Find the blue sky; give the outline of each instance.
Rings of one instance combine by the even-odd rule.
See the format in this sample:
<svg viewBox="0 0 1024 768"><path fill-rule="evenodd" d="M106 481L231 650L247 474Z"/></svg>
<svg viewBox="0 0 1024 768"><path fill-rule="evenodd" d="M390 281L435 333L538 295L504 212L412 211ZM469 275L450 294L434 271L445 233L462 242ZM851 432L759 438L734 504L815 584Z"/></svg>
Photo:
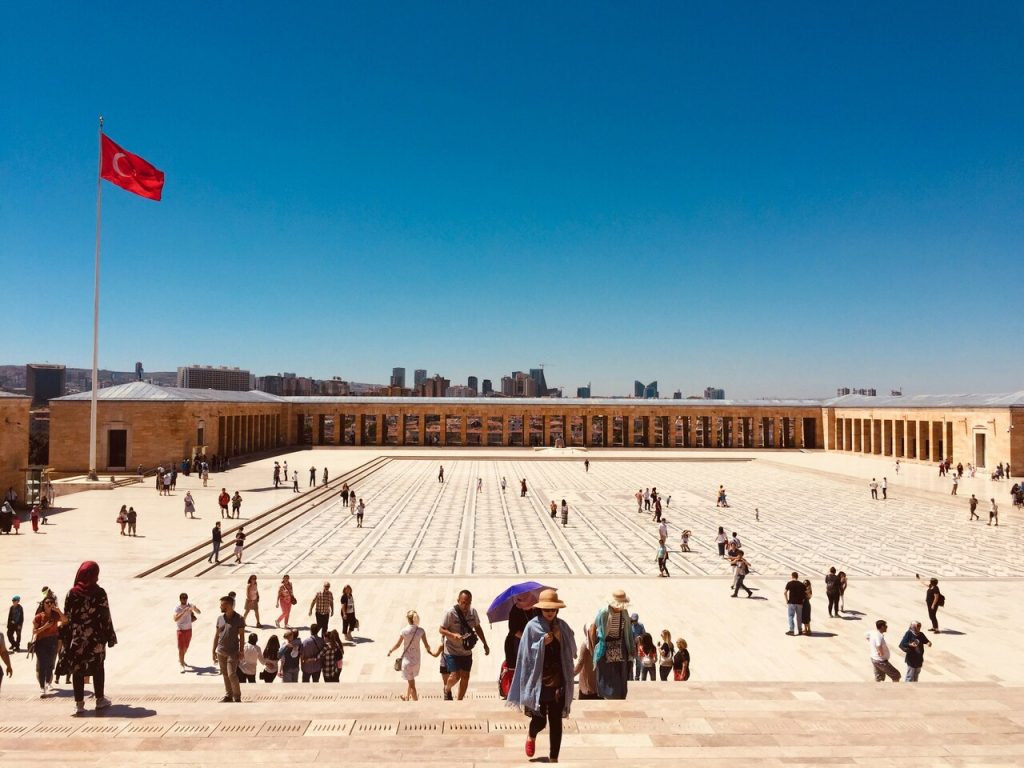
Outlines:
<svg viewBox="0 0 1024 768"><path fill-rule="evenodd" d="M90 363L98 113L112 139L166 171L164 200L155 204L104 183L101 366L166 370L191 362L385 382L392 366L423 367L463 382L547 363L548 382L570 389L592 380L596 394L626 394L636 378L689 394L715 384L735 397L829 395L840 384L932 393L1023 389L1021 288L1024 247L1024 7L1019 3L856 3L375 3L283 4L229 2L160 4L6 4L0 12L0 262L5 281L0 362Z"/></svg>

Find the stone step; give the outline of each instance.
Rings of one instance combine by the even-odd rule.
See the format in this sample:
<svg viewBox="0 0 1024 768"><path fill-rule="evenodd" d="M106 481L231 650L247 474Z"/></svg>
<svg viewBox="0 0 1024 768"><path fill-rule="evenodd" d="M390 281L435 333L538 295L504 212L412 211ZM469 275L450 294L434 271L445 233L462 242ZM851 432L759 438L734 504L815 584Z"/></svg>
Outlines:
<svg viewBox="0 0 1024 768"><path fill-rule="evenodd" d="M27 764L41 756L68 765L188 764L193 766L288 759L317 763L395 765L415 760L417 764L522 764L527 717L506 707L489 686L472 686L464 702L441 701L433 681L419 681L425 696L418 702L400 701L401 685L332 686L312 684L243 686L243 704L220 704L221 688L215 683L164 688L131 686L110 691L115 706L98 715L89 700L85 717L73 718L70 691L43 700L18 690L4 690L4 718L0 724L0 760L4 766ZM1019 764L1024 758L1024 687L991 683L892 685L821 683L738 684L734 683L667 684L633 684L625 701L575 701L564 728L562 763L608 764L628 760L678 765L698 761L701 766L754 761L757 765L859 763L914 765ZM537 755L545 756L548 742L540 736Z"/></svg>

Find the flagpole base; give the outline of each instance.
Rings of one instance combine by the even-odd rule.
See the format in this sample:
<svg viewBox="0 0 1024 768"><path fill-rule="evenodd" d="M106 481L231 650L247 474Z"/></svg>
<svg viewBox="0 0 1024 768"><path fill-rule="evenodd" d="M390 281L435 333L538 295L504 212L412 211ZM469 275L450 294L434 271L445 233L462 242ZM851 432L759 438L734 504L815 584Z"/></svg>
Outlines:
<svg viewBox="0 0 1024 768"><path fill-rule="evenodd" d="M87 479L90 481L98 481L98 475L96 471L92 469L87 475Z"/></svg>

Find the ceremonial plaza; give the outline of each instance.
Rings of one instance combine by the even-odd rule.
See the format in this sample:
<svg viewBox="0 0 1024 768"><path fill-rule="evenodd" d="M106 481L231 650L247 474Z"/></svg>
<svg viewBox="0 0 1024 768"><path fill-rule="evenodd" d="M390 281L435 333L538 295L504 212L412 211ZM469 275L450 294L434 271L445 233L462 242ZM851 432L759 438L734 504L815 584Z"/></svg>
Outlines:
<svg viewBox="0 0 1024 768"><path fill-rule="evenodd" d="M689 682L630 682L626 700L572 702L560 763L735 764L1016 765L1024 755L1024 678L1012 638L1024 612L1011 596L1024 578L1020 517L1009 496L1012 481L992 479L995 464L1024 466L1024 394L937 398L842 398L832 401L479 401L370 398L291 398L130 384L99 391L99 482L86 482L88 395L51 402L51 477L56 497L43 526L0 538L4 560L0 589L33 612L44 584L64 598L82 559L98 562L119 639L106 661L108 708L73 719L70 685L40 699L30 657L12 653L14 677L3 680L0 749L5 766L48 759L75 765L263 763L282 759L342 765L522 764L526 717L505 707L496 689L506 625L483 618L489 602L512 583L534 580L557 589L576 639L615 590L624 590L648 633L686 639L693 669ZM313 597L328 580L335 596L351 585L359 618L338 683L245 684L240 705L221 705L224 687L210 651L219 598L233 590L241 598L253 573L260 587L261 627L248 620L260 647L275 633L277 584L288 574L297 599L290 623L307 637ZM463 589L471 590L491 652L478 645L466 700L445 702L436 661L424 655L417 703L400 700L406 688L387 654L414 609L434 647L442 617ZM896 667L904 669L897 643L911 621L928 621L923 594L934 576L948 598L917 684L875 684L865 634L884 618ZM811 634L787 636L784 588L793 571L814 584ZM719 526L742 539L753 597L731 600L732 572L715 545ZM178 476L169 496L157 493L153 469L196 456L229 458L225 471ZM178 667L172 611L182 591L199 609L185 671ZM9 455L12 434L29 422L24 398L2 398L5 472L24 470L26 457ZM667 531L669 578L658 578L658 525L634 495L656 487ZM825 612L824 577L833 566L849 575L844 611L835 619ZM116 517L123 504L138 511L137 536L120 536ZM240 517L225 519L217 507L221 490L242 496ZM943 458L967 467L956 494L937 466ZM339 496L345 483L366 507L362 526ZM220 520L225 543L219 563L210 562L210 529ZM241 528L247 536L239 564L228 545ZM1000 505L999 526L986 525L989 498ZM968 520L971 494L980 500L981 520ZM549 510L564 500L570 510L565 524ZM287 463L289 480L274 484L274 467ZM186 492L195 499L195 518L183 514ZM885 493L873 499L870 483L885 480ZM690 531L688 553L679 546L683 530Z"/></svg>

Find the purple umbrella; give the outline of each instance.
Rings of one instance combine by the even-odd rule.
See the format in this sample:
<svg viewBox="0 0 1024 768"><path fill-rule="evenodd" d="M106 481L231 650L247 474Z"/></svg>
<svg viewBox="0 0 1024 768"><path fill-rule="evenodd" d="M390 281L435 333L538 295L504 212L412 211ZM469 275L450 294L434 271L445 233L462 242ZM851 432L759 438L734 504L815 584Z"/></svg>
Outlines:
<svg viewBox="0 0 1024 768"><path fill-rule="evenodd" d="M495 598L487 610L487 616L490 622L507 621L512 607L517 597L527 593L532 593L536 596L542 590L550 588L535 581L529 581L510 586Z"/></svg>

